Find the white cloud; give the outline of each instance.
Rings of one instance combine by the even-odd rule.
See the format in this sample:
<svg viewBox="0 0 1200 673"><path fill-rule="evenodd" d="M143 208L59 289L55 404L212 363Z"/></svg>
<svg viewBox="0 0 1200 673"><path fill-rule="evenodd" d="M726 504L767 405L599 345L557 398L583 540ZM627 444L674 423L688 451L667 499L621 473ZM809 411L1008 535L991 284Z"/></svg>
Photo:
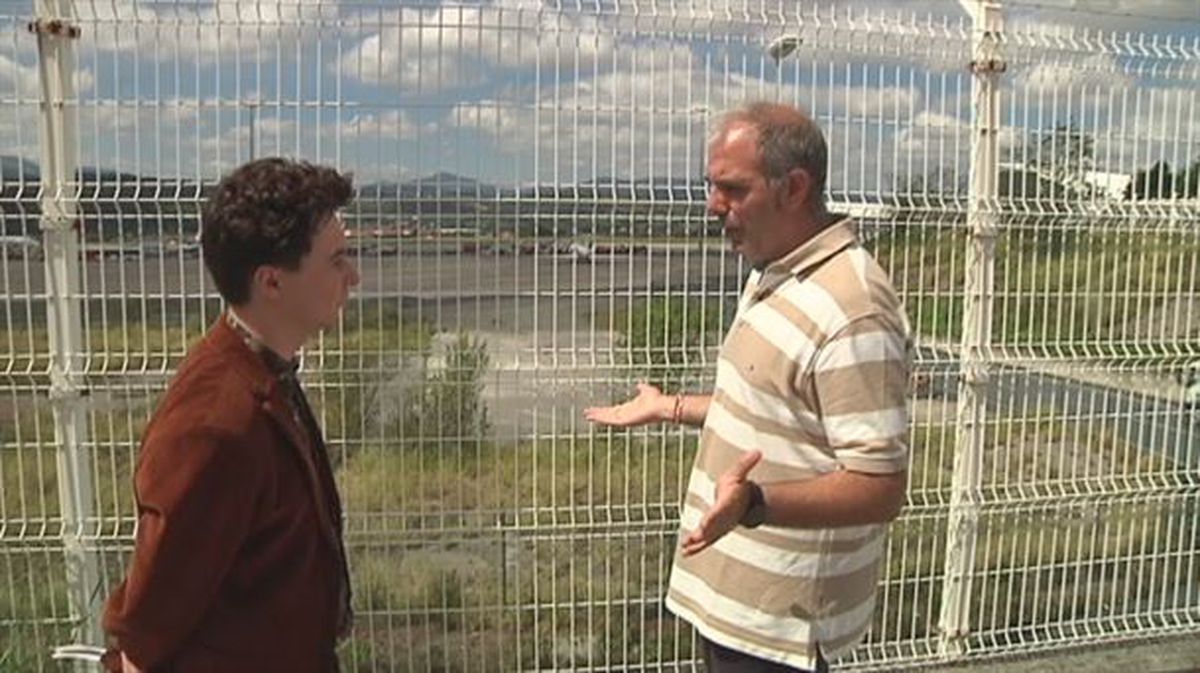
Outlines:
<svg viewBox="0 0 1200 673"><path fill-rule="evenodd" d="M203 136L199 141L202 154L218 155L223 157L242 156L248 159L248 151L253 133L257 156L263 156L273 154L301 154L306 146L314 143L321 131L303 125L294 119L281 119L277 117L266 117L258 120L252 128L247 119L243 119L243 123L225 128L220 134Z"/></svg>
<svg viewBox="0 0 1200 673"><path fill-rule="evenodd" d="M38 162L40 154L40 148L38 142L38 109L31 105L7 105L6 113L0 116L0 149L0 154L22 156Z"/></svg>
<svg viewBox="0 0 1200 673"><path fill-rule="evenodd" d="M379 85L381 93L350 86L338 94L356 105L316 110L262 109L256 151L327 156L334 147L350 164L412 156L394 144L421 139L413 166L489 165L509 162L522 177L608 175L698 175L709 123L724 109L749 99L781 100L805 106L827 129L835 171L861 171L864 164L892 165L935 160L959 161L968 147L969 59L958 3L915 0L780 10L776 0L716 0L667 6L645 0L619 4L622 14L553 8L538 0L498 0L493 3L398 9L305 0L223 0L201 5L140 4L132 0L80 3L85 30L79 53L87 59L90 38L103 49L139 51L143 63L189 57L205 62L236 58L244 67L302 54L303 66L282 69L283 80L295 75L297 96L312 101L311 77L322 78L323 103L332 102L333 79ZM1052 127L1052 120L1077 120L1097 136L1097 149L1133 166L1154 153L1196 154L1196 147L1179 145L1195 121L1186 104L1196 92L1139 77L1124 58L1066 50L1047 58L1015 54L1005 77L1003 145L1012 146L1032 136L1021 128ZM164 100L151 109L96 105L80 131L112 134L117 139L94 142L97 156L115 142L128 158L135 145L167 155L201 153L201 162L246 155L249 138L244 112L240 122L223 110L176 109ZM36 72L25 57L0 57L0 89L36 91ZM772 36L793 29L805 40L800 50L779 66L772 65L761 49ZM197 83L200 99L227 98L233 85L227 62L218 72L221 91L210 78ZM123 66L118 74L102 56L95 65L107 83L125 84L136 70ZM234 93L271 86L265 77ZM95 79L87 70L80 74L82 89ZM925 11L949 21L923 21ZM1109 103L1114 90L1128 105ZM321 43L321 64L310 45ZM136 95L150 91L151 76ZM268 90L265 99L288 97Z"/></svg>
<svg viewBox="0 0 1200 673"><path fill-rule="evenodd" d="M1127 69L1119 65L1114 56L1106 54L1098 54L1091 56L1067 61L1056 59L1039 62L1027 67L1017 70L1014 84L1041 90L1056 90L1063 91L1088 87L1120 88L1133 85L1136 79Z"/></svg>
<svg viewBox="0 0 1200 673"><path fill-rule="evenodd" d="M342 55L334 67L347 78L370 84L419 89L425 93L479 84L490 80L497 71L539 67L545 78L572 78L577 72L586 75L598 61L611 55L615 43L609 31L600 30L600 19L563 12L531 11L527 3L509 3L496 6L474 7L443 7L425 10L407 8L389 13L380 23L382 28Z"/></svg>
<svg viewBox="0 0 1200 673"><path fill-rule="evenodd" d="M522 142L513 136L523 129L522 120L528 117L521 108L505 102L493 99L485 99L476 101L460 103L453 108L445 121L446 124L490 134L497 139L509 138L516 142Z"/></svg>
<svg viewBox="0 0 1200 673"><path fill-rule="evenodd" d="M14 90L18 97L23 98L36 97L39 93L39 78L36 64L26 65L0 54L0 91L6 90L10 91Z"/></svg>
<svg viewBox="0 0 1200 673"><path fill-rule="evenodd" d="M907 119L912 116L916 107L919 93L916 89L904 87L856 87L849 90L839 87L833 87L834 109L839 111L842 115L853 117L875 117Z"/></svg>
<svg viewBox="0 0 1200 673"><path fill-rule="evenodd" d="M343 124L331 123L326 125L328 132L341 132L344 136L385 138L393 140L408 140L417 137L422 131L422 125L416 122L408 112L400 110L390 110L380 113L365 113L355 115ZM424 130L430 131L434 128L426 125Z"/></svg>
<svg viewBox="0 0 1200 673"><path fill-rule="evenodd" d="M186 103L182 105L86 104L78 109L80 163L145 175L204 175L213 176L250 157L252 148L256 156L276 155L301 156L314 161L368 166L409 155L397 150L399 144L430 133L433 127L415 120L409 112L397 110L344 112L339 120L328 108L321 114L266 107L253 116L248 108L241 108L239 113ZM16 114L0 117L0 154L21 154L36 159L39 153L37 106L12 106ZM371 168L370 172L381 174L382 168Z"/></svg>
<svg viewBox="0 0 1200 673"><path fill-rule="evenodd" d="M176 60L210 62L248 57L272 60L277 50L293 54L299 45L314 41L324 20L333 25L338 5L315 3L309 0L218 0L198 6L190 5L170 7L147 5L130 0L109 0L102 2L78 3L78 17L84 29L83 46L90 47L93 43L99 50L134 53L141 58L159 61Z"/></svg>
<svg viewBox="0 0 1200 673"><path fill-rule="evenodd" d="M895 147L905 161L920 165L952 166L958 164L965 171L970 149L971 135L971 119L923 109L895 135ZM1014 146L1019 138L1014 128L1002 126L999 130L998 144L1002 152Z"/></svg>
<svg viewBox="0 0 1200 673"><path fill-rule="evenodd" d="M1099 12L1130 14L1137 16L1159 16L1195 20L1195 7L1185 0L1087 0L1086 5L1081 7L1079 0L1043 0L1042 5L1046 7L1058 7L1075 11L1088 10L1094 13Z"/></svg>
<svg viewBox="0 0 1200 673"><path fill-rule="evenodd" d="M7 92L15 93L16 97L25 99L36 98L41 95L40 80L37 64L25 64L0 54L0 94ZM85 92L91 89L94 84L95 79L90 69L79 69L74 72L74 85L77 93Z"/></svg>
<svg viewBox="0 0 1200 673"><path fill-rule="evenodd" d="M529 166L536 151L540 172L565 179L613 176L691 179L701 175L706 142L713 123L725 110L753 98L798 103L823 119L830 143L837 148L832 154L835 170L842 171L842 161L858 166L861 154L874 160L879 149L870 145L884 126L890 139L893 121L905 122L915 114L921 92L909 87L889 86L821 87L817 91L818 100L805 100L813 95L811 88L740 74L727 75L674 44L658 44L654 56L642 51L636 69L628 58L593 79L542 88L508 92L506 96L459 103L444 121L446 125L478 131L498 151L527 159L519 164ZM524 179L545 179L545 174ZM852 130L844 128L853 119Z"/></svg>
<svg viewBox="0 0 1200 673"><path fill-rule="evenodd" d="M413 175L412 171L400 161L386 158L396 155L400 143L413 140L421 134L431 132L433 126L418 123L406 112L392 110L379 113L359 113L341 122L333 120L318 125L290 118L264 117L258 121L255 139L256 156L280 155L301 157L326 164L340 163L344 167L355 167L358 181ZM236 163L250 159L251 129L248 123L226 129L218 135L208 135L200 139L200 162L210 174L226 170Z"/></svg>
<svg viewBox="0 0 1200 673"><path fill-rule="evenodd" d="M1042 0L1036 3L1013 3L1006 8L1006 17L1010 28L1018 30L1043 31L1048 30L1056 32L1059 36L1078 35L1083 31L1112 31L1118 33L1160 30L1179 20L1194 22L1196 17L1196 5L1190 0L1074 0Z"/></svg>
<svg viewBox="0 0 1200 673"><path fill-rule="evenodd" d="M353 179L356 186L361 186L380 181L395 182L400 182L419 177L417 172L410 166L398 161L385 161L383 162L357 162L353 168Z"/></svg>
<svg viewBox="0 0 1200 673"><path fill-rule="evenodd" d="M948 142L952 143L957 139L960 143L969 131L970 126L969 121L956 117L925 110L917 114L908 125L904 127L897 136L896 145L903 152L922 152L932 146L943 146Z"/></svg>
<svg viewBox="0 0 1200 673"><path fill-rule="evenodd" d="M1131 173L1161 159L1184 161L1200 154L1196 141L1200 120L1195 114L1197 92L1177 70L1167 67L1142 71L1127 60L1108 53L1081 57L1057 56L1017 69L1007 95L1018 140L1013 145L1036 147L1046 133L1063 126L1074 128L1092 140L1096 165L1106 170Z"/></svg>
<svg viewBox="0 0 1200 673"><path fill-rule="evenodd" d="M1200 158L1200 118L1195 114L1200 105L1195 88L1183 86L1125 88L1116 95L1108 128L1091 129L1096 141L1096 163L1102 169L1131 174L1148 167L1158 160L1165 160L1176 166L1191 163Z"/></svg>
<svg viewBox="0 0 1200 673"><path fill-rule="evenodd" d="M541 87L507 88L498 97L458 103L443 120L442 133L461 128L479 133L497 151L513 156L516 164L530 168L536 153L540 175L517 176L522 181L603 177L696 176L700 172L696 152L702 151L711 109L704 102L704 74L686 46L665 43L645 45L635 53L626 52L597 77Z"/></svg>
<svg viewBox="0 0 1200 673"><path fill-rule="evenodd" d="M760 99L791 103L818 117L824 124L835 124L867 117L870 123L909 119L916 113L922 98L922 91L916 87L884 85L880 86L858 83L847 87L844 82L823 82L815 88L809 84L780 83L746 75L738 75L728 79L728 85L721 94L727 108L749 100Z"/></svg>

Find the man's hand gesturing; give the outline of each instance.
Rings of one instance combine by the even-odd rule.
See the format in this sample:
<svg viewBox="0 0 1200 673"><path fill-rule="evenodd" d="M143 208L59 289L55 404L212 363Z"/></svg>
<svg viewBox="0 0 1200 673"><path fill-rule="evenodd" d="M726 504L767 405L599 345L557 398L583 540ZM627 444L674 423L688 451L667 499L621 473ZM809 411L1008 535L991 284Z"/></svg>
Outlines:
<svg viewBox="0 0 1200 673"><path fill-rule="evenodd" d="M748 474L763 456L760 451L751 451L740 458L737 463L723 474L719 478L715 488L715 497L713 505L704 516L697 527L682 541L683 555L691 556L709 547L738 525L750 504L750 487L747 483Z"/></svg>
<svg viewBox="0 0 1200 673"><path fill-rule="evenodd" d="M637 383L638 395L623 403L606 407L592 407L584 410L585 419L593 423L618 427L631 427L669 420L673 398L663 394L659 388L645 383Z"/></svg>

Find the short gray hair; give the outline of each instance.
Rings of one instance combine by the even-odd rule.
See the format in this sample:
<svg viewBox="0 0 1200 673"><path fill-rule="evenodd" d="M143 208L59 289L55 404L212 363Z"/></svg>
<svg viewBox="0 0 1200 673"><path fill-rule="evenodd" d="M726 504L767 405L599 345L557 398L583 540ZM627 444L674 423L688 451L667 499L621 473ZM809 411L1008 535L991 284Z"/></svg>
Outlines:
<svg viewBox="0 0 1200 673"><path fill-rule="evenodd" d="M730 111L721 118L714 135L714 140L727 132L731 127L742 123L756 130L761 172L769 179L780 179L796 168L804 169L813 178L815 197L823 203L828 161L827 146L823 135L817 124L801 110L789 105L763 101L749 103Z"/></svg>

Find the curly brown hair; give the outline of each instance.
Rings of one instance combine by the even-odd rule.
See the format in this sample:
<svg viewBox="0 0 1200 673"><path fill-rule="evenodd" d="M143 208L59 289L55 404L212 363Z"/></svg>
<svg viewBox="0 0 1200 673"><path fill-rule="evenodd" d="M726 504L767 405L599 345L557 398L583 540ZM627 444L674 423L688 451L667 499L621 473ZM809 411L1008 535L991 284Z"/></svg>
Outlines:
<svg viewBox="0 0 1200 673"><path fill-rule="evenodd" d="M351 200L353 193L352 178L331 168L273 156L248 162L223 178L210 195L203 209L200 239L205 263L222 297L231 305L241 305L249 301L251 280L255 269L266 264L295 270L308 252L321 223Z"/></svg>

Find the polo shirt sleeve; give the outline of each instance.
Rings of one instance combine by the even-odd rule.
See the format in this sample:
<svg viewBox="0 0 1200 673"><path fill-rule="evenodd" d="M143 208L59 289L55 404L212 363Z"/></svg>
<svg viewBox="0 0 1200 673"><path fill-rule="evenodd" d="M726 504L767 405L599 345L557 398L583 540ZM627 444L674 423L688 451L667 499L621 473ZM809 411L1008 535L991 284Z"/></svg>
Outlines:
<svg viewBox="0 0 1200 673"><path fill-rule="evenodd" d="M822 344L814 360L812 380L820 423L832 451L845 470L886 475L908 469L909 389L911 354L908 336L902 322L881 315L871 314L851 321Z"/></svg>

